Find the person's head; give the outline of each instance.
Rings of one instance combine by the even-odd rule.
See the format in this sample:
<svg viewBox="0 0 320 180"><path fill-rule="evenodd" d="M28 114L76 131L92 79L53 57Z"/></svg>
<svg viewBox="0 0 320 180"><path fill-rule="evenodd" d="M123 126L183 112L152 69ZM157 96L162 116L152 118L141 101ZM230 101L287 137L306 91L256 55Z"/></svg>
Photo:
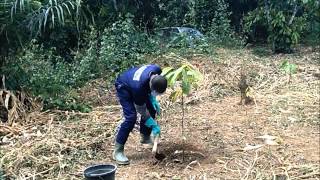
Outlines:
<svg viewBox="0 0 320 180"><path fill-rule="evenodd" d="M164 76L155 74L156 75L152 75L150 79L150 86L152 95L154 95L154 96L163 94L166 90L167 86L167 80Z"/></svg>

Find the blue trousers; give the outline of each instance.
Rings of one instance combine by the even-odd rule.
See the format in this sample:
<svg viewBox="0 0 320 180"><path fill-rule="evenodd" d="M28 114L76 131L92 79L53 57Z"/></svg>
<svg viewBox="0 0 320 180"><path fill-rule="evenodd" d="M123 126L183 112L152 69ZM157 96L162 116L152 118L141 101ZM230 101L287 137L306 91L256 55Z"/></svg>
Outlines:
<svg viewBox="0 0 320 180"><path fill-rule="evenodd" d="M127 87L120 82L116 81L115 85L118 99L122 107L124 118L125 120L121 123L120 127L116 136L116 142L123 145L125 144L127 140L130 133L133 129L137 119L137 113L135 108L133 99L131 94L130 91L128 91ZM152 133L151 132L152 129L145 126L145 123L146 119L141 119L140 124L140 133L144 135L148 136ZM147 109L152 117L155 118L156 111L154 109L150 101L147 101L146 104Z"/></svg>

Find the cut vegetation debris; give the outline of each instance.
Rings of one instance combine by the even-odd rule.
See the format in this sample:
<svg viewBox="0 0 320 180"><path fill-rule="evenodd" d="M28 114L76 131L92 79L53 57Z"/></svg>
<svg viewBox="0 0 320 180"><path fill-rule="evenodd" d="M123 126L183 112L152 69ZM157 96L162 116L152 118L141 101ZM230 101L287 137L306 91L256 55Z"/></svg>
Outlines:
<svg viewBox="0 0 320 180"><path fill-rule="evenodd" d="M174 102L169 101L169 92L160 100L163 110L163 115L159 122L162 128L161 140L159 145L166 158L159 162L154 159L151 150L143 147L139 144L139 133L135 129L127 146L127 154L132 161L132 165L117 168L116 179L188 179L192 178L223 179L320 179L319 112L319 52L312 52L305 48L299 54L283 55L273 55L260 57L252 53L252 49L233 50L225 49L218 49L215 63L203 57L196 57L189 59L191 63L197 66L204 75L203 82L198 89L185 99L185 132L186 142L180 141L181 115L180 101ZM25 115L24 120L12 118L11 123L0 123L1 136L0 159L2 175L14 179L83 179L83 171L87 166L100 163L112 162L111 158L114 136L114 128L121 119L121 111L117 104L106 104L95 107L91 113L81 113L60 111L50 112L40 112L34 111ZM238 86L240 75L240 70L244 63L249 85L253 89L256 104L239 105L240 93ZM279 69L284 60L288 60L292 64L296 64L297 72L291 75L290 83L286 74ZM10 111L7 99L5 94L2 98L4 107ZM17 103L16 110L18 115L22 111ZM181 150L185 150L185 159L183 162ZM277 142L277 146L269 146L270 142ZM244 152L243 147L248 148ZM10 97L14 99L10 92Z"/></svg>
<svg viewBox="0 0 320 180"><path fill-rule="evenodd" d="M39 104L35 99L28 97L29 96L22 92L14 92L7 90L2 90L4 89L0 90L0 121L4 123L11 124L20 119L25 119L26 113L30 112L32 110L39 109ZM1 130L0 133L1 135Z"/></svg>

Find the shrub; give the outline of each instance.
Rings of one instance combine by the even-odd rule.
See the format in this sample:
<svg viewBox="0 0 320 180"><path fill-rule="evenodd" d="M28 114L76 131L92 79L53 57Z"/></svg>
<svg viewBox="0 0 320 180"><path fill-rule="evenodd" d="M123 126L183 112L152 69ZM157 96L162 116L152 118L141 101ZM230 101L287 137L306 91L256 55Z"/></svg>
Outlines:
<svg viewBox="0 0 320 180"><path fill-rule="evenodd" d="M111 28L106 28L102 36L101 42L100 57L100 61L103 62L108 74L115 75L120 72L132 66L137 65L144 62L144 54L151 53L154 49L152 43L145 33L139 32L135 27L129 14L125 19L114 23Z"/></svg>
<svg viewBox="0 0 320 180"><path fill-rule="evenodd" d="M26 47L24 51L14 59L10 61L10 64L6 64L2 70L2 73L6 75L7 82L11 82L6 86L10 89L22 89L31 93L36 96L40 97L44 102L44 109L53 108L63 109L82 110L88 111L89 107L84 105L67 102L76 102L76 97L71 97L67 95L71 88L76 86L76 82L79 82L78 78L82 76L77 76L75 72L81 73L81 67L72 66L72 64L65 63L63 59L59 56L53 54L54 49L45 49L34 41L32 41L28 47ZM81 107L85 106L85 108Z"/></svg>
<svg viewBox="0 0 320 180"><path fill-rule="evenodd" d="M319 11L319 2L312 0L305 0L303 1L260 1L260 6L256 9L248 14L245 18L245 27L244 29L251 39L257 39L259 34L256 33L257 27L264 32L267 36L261 38L266 38L272 45L274 53L290 53L293 51L293 47L300 42L302 36L308 25L313 25L317 23L311 23L307 22L320 17L315 13Z"/></svg>
<svg viewBox="0 0 320 180"><path fill-rule="evenodd" d="M240 38L236 38L235 34L232 28L231 27L231 22L230 18L231 12L229 11L229 7L228 3L224 0L218 0L216 10L214 13L214 16L211 22L211 24L208 30L208 35L213 43L215 44L228 45L226 46L233 45L239 45L243 42Z"/></svg>
<svg viewBox="0 0 320 180"><path fill-rule="evenodd" d="M71 62L67 62L60 56L55 54L55 48L47 49L33 41L24 49L22 53L13 58L9 63L5 64L0 73L6 75L9 82L11 82L10 89L22 89L31 92L33 95L41 97L44 101L44 109L56 108L66 110L90 111L90 107L85 104L79 102L78 95L71 95L70 91L74 88L81 87L88 81L92 79L107 76L111 79L120 72L132 66L145 62L144 55L153 53L156 48L155 42L148 38L146 34L136 30L129 16L123 20L117 22L110 28L106 28L103 34L99 37L97 32L93 27L85 40L88 44L78 51L74 53L74 58Z"/></svg>

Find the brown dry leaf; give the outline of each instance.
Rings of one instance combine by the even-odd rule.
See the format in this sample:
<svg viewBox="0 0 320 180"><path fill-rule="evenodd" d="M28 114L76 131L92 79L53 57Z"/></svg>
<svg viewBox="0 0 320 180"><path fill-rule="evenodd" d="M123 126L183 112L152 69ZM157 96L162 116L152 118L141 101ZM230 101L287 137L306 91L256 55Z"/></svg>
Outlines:
<svg viewBox="0 0 320 180"><path fill-rule="evenodd" d="M279 143L273 140L266 139L264 142L266 143L264 144L271 145L279 145Z"/></svg>
<svg viewBox="0 0 320 180"><path fill-rule="evenodd" d="M279 145L281 144L283 140L279 137L277 136L266 135L268 134L265 135L256 137L256 139L259 139L263 140L264 143L268 145Z"/></svg>
<svg viewBox="0 0 320 180"><path fill-rule="evenodd" d="M246 147L243 148L243 151L248 151L258 149L264 146L265 145L260 144L256 145L252 145L246 144Z"/></svg>
<svg viewBox="0 0 320 180"><path fill-rule="evenodd" d="M147 174L147 178L148 177L151 179L162 179L158 173L156 172L152 172L149 174Z"/></svg>
<svg viewBox="0 0 320 180"><path fill-rule="evenodd" d="M276 136L271 136L266 134L266 135L256 137L256 139L264 139L265 140L266 139L273 140L277 138Z"/></svg>

